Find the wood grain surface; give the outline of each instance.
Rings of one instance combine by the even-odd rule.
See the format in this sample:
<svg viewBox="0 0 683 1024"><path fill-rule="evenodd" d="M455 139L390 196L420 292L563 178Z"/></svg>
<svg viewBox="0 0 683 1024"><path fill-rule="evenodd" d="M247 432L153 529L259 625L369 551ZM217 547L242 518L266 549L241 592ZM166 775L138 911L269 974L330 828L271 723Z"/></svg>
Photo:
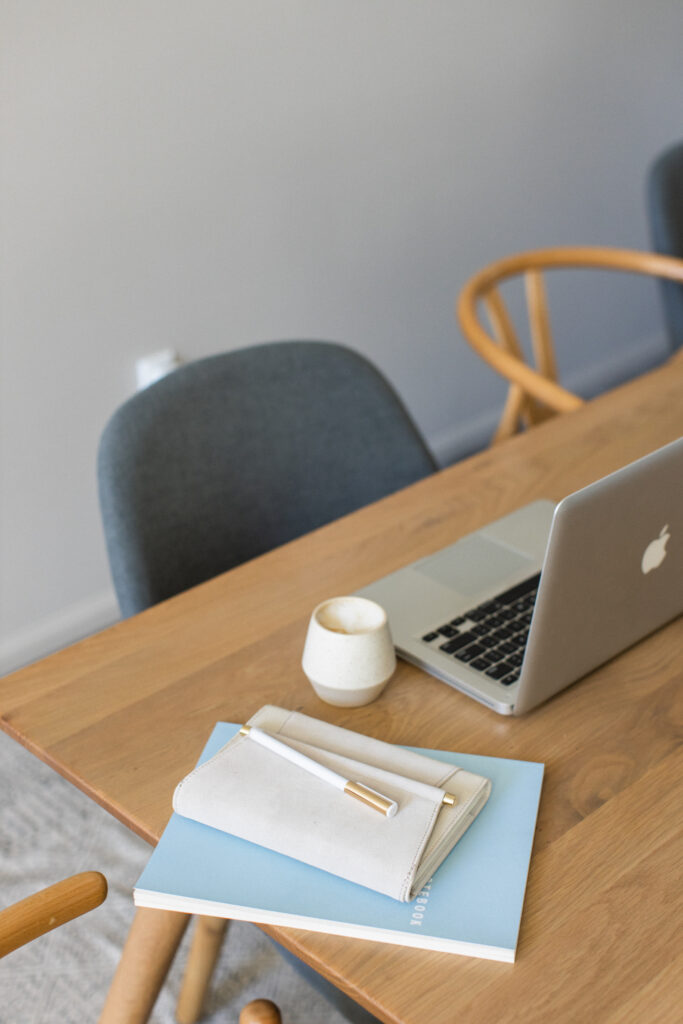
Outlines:
<svg viewBox="0 0 683 1024"><path fill-rule="evenodd" d="M320 702L299 667L310 610L323 598L347 593L538 497L559 498L683 434L683 360L680 356L654 372L479 455L1 680L1 727L152 844L157 840L170 814L173 786L193 766L216 720L244 721L264 703L275 703L393 742L545 762L546 772L516 963L509 965L288 929L264 928L385 1021L422 1024L558 1021L678 1021L681 990L680 923L681 814L680 810L683 622L678 619L521 719L503 718L402 661L380 699L365 708L339 709Z"/></svg>

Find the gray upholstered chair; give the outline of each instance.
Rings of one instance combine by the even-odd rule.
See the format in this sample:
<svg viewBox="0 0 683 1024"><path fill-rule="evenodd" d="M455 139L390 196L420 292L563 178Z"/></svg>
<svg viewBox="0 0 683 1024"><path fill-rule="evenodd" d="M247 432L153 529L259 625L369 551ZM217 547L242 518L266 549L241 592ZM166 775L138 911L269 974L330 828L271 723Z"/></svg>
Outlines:
<svg viewBox="0 0 683 1024"><path fill-rule="evenodd" d="M653 249L662 254L683 258L683 142L679 142L662 153L650 168L647 181L647 200ZM683 285L674 281L659 280L671 347L674 351L683 345Z"/></svg>
<svg viewBox="0 0 683 1024"><path fill-rule="evenodd" d="M184 366L128 400L113 415L102 436L98 459L100 503L113 580L122 614L126 617L432 473L436 465L399 398L380 372L356 352L333 343L294 341L264 344L202 359Z"/></svg>
<svg viewBox="0 0 683 1024"><path fill-rule="evenodd" d="M122 615L133 614L430 474L437 466L399 398L380 372L360 354L336 344L312 341L268 343L207 358L184 366L130 399L115 412L102 436L98 458L100 503L112 575ZM222 934L221 923L199 918L198 933L191 954L195 981L186 984L180 998L178 1020L196 1021ZM280 952L351 1021L368 1024L376 1019L284 949Z"/></svg>

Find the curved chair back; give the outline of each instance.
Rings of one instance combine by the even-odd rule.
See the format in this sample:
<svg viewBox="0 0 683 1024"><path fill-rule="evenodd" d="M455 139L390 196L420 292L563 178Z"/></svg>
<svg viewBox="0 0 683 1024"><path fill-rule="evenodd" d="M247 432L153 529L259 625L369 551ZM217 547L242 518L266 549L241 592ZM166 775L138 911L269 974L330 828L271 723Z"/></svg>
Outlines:
<svg viewBox="0 0 683 1024"><path fill-rule="evenodd" d="M435 470L435 463L400 399L380 372L358 353L336 344L311 341L269 343L205 358L184 366L128 400L114 414L102 435L98 456L100 504L113 579L122 614L126 617L407 485Z"/></svg>
<svg viewBox="0 0 683 1024"><path fill-rule="evenodd" d="M683 283L683 261L651 253L604 247L558 247L520 253L495 262L475 274L462 289L457 302L457 317L465 338L483 360L511 383L500 423L493 438L494 443L512 435L520 429L534 425L556 413L573 411L583 404L583 399L559 385L544 276L545 271L566 268L591 268L655 276ZM523 277L526 290L528 317L534 364L528 362L499 289L505 281L519 276ZM490 332L480 321L481 306L486 309L491 327Z"/></svg>
<svg viewBox="0 0 683 1024"><path fill-rule="evenodd" d="M653 164L648 174L647 187L648 210L653 247L660 253L683 258L683 141L666 150ZM671 346L674 351L683 345L683 285L663 279L660 286Z"/></svg>

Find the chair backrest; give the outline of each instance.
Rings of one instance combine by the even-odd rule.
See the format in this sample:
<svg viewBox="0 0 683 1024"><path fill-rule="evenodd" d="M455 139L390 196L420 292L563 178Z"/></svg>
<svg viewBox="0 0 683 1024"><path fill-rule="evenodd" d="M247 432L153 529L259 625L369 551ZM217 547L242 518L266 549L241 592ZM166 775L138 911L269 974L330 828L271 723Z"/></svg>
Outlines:
<svg viewBox="0 0 683 1024"><path fill-rule="evenodd" d="M683 258L683 141L669 148L659 156L650 169L647 180L647 201L653 247L659 253ZM683 345L683 285L663 279L660 284L671 347L674 351Z"/></svg>
<svg viewBox="0 0 683 1024"><path fill-rule="evenodd" d="M107 881L101 873L90 871L71 876L32 895L0 911L0 958L53 929L99 906L107 896Z"/></svg>
<svg viewBox="0 0 683 1024"><path fill-rule="evenodd" d="M683 283L683 261L647 252L601 247L560 247L520 253L500 260L482 269L467 282L460 293L457 304L457 317L466 340L487 364L511 382L501 420L493 438L495 443L558 412L570 412L584 404L581 398L561 386L558 381L546 289L543 275L544 271L565 268L591 268L655 276ZM508 280L523 276L525 284L533 364L528 363L499 288ZM490 332L482 325L480 318L481 306L488 312Z"/></svg>
<svg viewBox="0 0 683 1024"><path fill-rule="evenodd" d="M113 580L123 616L128 616L409 484L435 470L435 463L395 390L369 361L347 347L325 342L295 341L264 344L213 356L186 365L129 399L112 417L101 438L98 460L100 503Z"/></svg>

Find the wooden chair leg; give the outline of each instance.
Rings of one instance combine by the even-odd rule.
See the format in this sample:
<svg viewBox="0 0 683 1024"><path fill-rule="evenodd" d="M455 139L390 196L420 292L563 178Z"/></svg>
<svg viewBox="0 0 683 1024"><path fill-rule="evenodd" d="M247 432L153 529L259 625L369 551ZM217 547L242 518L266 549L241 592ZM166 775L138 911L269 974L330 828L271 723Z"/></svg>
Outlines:
<svg viewBox="0 0 683 1024"><path fill-rule="evenodd" d="M271 1000L258 999L251 1002L242 1009L239 1019L239 1024L281 1024L281 1016L278 1007Z"/></svg>
<svg viewBox="0 0 683 1024"><path fill-rule="evenodd" d="M99 1020L99 1024L146 1024L189 921L190 915L170 911L139 908L136 913L122 955Z"/></svg>
<svg viewBox="0 0 683 1024"><path fill-rule="evenodd" d="M176 1020L181 1024L194 1024L199 1019L203 1003L220 950L224 935L229 922L225 919L200 916L197 921L176 1010Z"/></svg>

